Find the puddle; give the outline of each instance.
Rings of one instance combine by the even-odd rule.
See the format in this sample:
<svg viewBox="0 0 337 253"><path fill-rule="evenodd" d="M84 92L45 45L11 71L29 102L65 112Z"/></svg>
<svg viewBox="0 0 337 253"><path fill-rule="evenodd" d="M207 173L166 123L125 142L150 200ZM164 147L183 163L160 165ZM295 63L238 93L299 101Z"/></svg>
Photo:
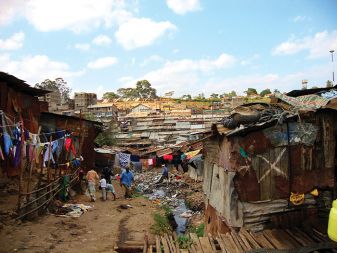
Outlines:
<svg viewBox="0 0 337 253"><path fill-rule="evenodd" d="M177 224L177 226L176 231L177 235L181 235L185 233L186 229L187 222L188 218L179 217L181 216L179 215L185 212L190 210L186 207L184 199L178 199L178 207L176 207L173 211L174 217Z"/></svg>
<svg viewBox="0 0 337 253"><path fill-rule="evenodd" d="M150 198L148 199L153 200L160 199L162 204L167 204L172 210L174 219L177 225L176 229L175 230L178 235L181 235L185 233L187 224L188 218L179 216L182 214L191 211L186 207L185 203L185 200L183 199L176 198L176 194L172 196L172 192L168 191L168 189L164 188L161 188L154 190L152 194L145 194Z"/></svg>

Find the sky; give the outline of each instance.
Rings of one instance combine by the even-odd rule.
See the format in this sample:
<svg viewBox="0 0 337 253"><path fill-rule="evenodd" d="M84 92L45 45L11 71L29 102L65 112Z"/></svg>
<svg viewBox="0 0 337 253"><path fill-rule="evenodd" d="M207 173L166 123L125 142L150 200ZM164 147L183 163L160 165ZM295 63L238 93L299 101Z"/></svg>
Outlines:
<svg viewBox="0 0 337 253"><path fill-rule="evenodd" d="M308 87L317 86L325 86L327 80L332 80L333 70L337 80L337 51L333 63L329 50L337 50L337 0L210 0L28 0L0 0L0 70L16 76L32 85L47 79L63 78L74 92L95 92L100 97L106 92L116 92L118 88L134 87L138 80L148 80L160 96L174 90L174 98L187 94L196 96L202 93L208 96L213 93L222 94L234 90L240 95L251 86L259 92L265 88L277 89L283 92L301 88L302 79L308 80Z"/></svg>

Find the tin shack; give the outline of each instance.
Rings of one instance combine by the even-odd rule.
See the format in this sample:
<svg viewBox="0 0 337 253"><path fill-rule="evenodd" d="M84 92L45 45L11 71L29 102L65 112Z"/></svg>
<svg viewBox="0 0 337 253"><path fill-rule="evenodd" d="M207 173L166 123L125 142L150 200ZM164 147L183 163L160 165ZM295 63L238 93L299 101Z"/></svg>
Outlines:
<svg viewBox="0 0 337 253"><path fill-rule="evenodd" d="M306 94L296 93L289 93L289 96L282 94L276 94L275 103L252 103L237 107L230 116L222 118L221 123L212 125L213 135L204 142L205 155L203 188L205 195L205 219L207 231L214 234L227 232L230 228L243 227L256 231L274 227L289 227L301 224L303 220L326 217L333 198L336 198L336 177L337 97L336 88L314 90Z"/></svg>

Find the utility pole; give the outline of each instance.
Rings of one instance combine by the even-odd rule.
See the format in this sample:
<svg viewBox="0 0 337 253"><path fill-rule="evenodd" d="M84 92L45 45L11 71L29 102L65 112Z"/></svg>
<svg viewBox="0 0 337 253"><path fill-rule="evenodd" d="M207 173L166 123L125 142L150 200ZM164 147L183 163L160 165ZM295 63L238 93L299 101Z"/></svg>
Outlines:
<svg viewBox="0 0 337 253"><path fill-rule="evenodd" d="M332 76L333 86L334 84L334 69L333 60L333 56L334 50L330 50L329 52L331 53L332 65Z"/></svg>

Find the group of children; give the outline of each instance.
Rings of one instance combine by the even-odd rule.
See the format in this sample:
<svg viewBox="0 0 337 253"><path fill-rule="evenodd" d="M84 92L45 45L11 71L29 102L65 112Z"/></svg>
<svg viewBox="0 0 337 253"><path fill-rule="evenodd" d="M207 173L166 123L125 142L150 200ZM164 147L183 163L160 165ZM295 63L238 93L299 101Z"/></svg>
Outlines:
<svg viewBox="0 0 337 253"><path fill-rule="evenodd" d="M101 189L102 195L102 199L103 201L107 200L108 191L109 192L111 192L114 200L116 199L115 191L111 181L112 177L112 173L110 169L105 167L102 171L102 173L101 177L99 181L99 188ZM88 185L88 192L92 202L96 201L96 182L99 178L99 177L96 171L92 169L88 171L86 177Z"/></svg>

